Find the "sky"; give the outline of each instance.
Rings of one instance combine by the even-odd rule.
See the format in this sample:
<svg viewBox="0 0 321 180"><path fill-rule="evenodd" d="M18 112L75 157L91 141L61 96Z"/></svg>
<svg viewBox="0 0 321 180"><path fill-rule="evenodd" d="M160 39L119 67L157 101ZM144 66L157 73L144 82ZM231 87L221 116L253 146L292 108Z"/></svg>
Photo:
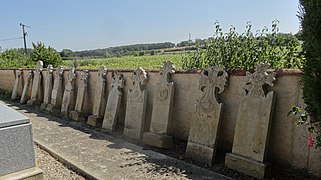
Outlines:
<svg viewBox="0 0 321 180"><path fill-rule="evenodd" d="M190 33L192 39L200 38L202 39L210 37L214 34L214 22L219 20L224 32L228 31L231 25L235 26L237 31L241 34L245 29L247 22L251 22L254 31L268 27L270 30L273 19L279 20L279 24L280 32L296 34L299 30L299 21L297 17L298 5L298 0L49 0L1 0L0 21L0 46L2 50L10 48L23 48L22 30L20 23L30 26L26 30L28 34L27 39L27 47L31 47L33 42L41 42L48 46L52 47L59 51L63 49L70 49L74 51L81 50L103 48L114 46L143 43L170 42L177 43L184 40L188 40Z"/></svg>

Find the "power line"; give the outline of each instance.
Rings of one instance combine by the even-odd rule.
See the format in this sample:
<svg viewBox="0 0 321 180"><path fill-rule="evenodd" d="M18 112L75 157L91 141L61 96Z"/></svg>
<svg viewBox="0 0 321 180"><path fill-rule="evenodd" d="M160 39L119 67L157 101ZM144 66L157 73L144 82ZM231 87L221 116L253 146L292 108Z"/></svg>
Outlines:
<svg viewBox="0 0 321 180"><path fill-rule="evenodd" d="M17 38L12 38L4 39L0 39L0 41L8 41L21 39L24 37L19 37Z"/></svg>

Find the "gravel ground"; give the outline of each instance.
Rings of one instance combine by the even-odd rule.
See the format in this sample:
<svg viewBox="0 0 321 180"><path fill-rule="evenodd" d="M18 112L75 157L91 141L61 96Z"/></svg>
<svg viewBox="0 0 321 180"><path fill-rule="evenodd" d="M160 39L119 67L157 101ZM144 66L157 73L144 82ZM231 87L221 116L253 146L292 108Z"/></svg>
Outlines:
<svg viewBox="0 0 321 180"><path fill-rule="evenodd" d="M36 166L43 170L44 179L53 180L85 180L85 178L67 167L49 154L49 153L41 149L36 145L35 146Z"/></svg>

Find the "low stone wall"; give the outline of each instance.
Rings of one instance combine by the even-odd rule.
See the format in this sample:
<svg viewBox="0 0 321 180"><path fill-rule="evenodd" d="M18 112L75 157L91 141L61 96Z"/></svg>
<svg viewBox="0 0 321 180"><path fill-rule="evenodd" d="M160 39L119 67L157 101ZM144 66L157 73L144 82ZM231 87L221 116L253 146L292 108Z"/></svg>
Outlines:
<svg viewBox="0 0 321 180"><path fill-rule="evenodd" d="M319 176L321 175L321 155L320 151L313 148L309 149L307 146L307 133L304 127L296 127L292 119L286 116L293 105L303 105L301 96L300 79L301 70L278 70L276 80L274 87L269 87L269 91L275 91L275 102L271 128L269 144L267 147L268 162L277 165L301 170ZM173 127L173 137L187 141L192 115L195 110L195 101L199 94L198 88L200 75L200 72L192 72L178 71L172 76L172 80L176 83L172 115ZM242 88L246 80L244 71L229 72L228 85L223 93L219 95L219 101L223 103L223 113L221 123L218 148L226 152L231 152L233 141L239 103L244 90ZM106 102L108 93L111 89L111 82L112 74L116 72L123 74L126 82L122 90L123 94L120 109L117 126L123 129L126 110L126 106L128 90L132 87L130 77L133 71L125 70L108 70L106 86L106 95L102 102ZM146 118L145 131L148 131L151 119L154 93L159 75L159 72L154 70L146 70L149 79L146 84L147 96ZM98 74L97 70L89 70L88 86L88 90L85 96L83 111L88 114L92 114L94 92ZM11 93L13 89L16 69L0 69L0 89ZM18 92L19 97L22 93L23 85L28 73L32 69L23 69L23 77L20 82ZM79 83L81 70L76 70L77 75L76 84L76 90ZM64 79L67 79L67 69L64 74ZM70 106L74 108L75 98ZM41 94L44 89L42 81ZM42 75L46 76L45 68ZM43 98L40 94L39 99Z"/></svg>

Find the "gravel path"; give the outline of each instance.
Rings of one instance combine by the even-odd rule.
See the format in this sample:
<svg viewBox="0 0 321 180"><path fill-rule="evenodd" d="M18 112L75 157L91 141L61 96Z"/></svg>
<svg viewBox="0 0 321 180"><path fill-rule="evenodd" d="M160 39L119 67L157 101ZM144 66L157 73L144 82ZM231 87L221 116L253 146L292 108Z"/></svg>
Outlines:
<svg viewBox="0 0 321 180"><path fill-rule="evenodd" d="M85 178L73 171L74 170L69 169L60 162L53 157L47 152L41 149L36 145L35 146L36 162L36 166L43 170L44 179L53 180L85 180Z"/></svg>

